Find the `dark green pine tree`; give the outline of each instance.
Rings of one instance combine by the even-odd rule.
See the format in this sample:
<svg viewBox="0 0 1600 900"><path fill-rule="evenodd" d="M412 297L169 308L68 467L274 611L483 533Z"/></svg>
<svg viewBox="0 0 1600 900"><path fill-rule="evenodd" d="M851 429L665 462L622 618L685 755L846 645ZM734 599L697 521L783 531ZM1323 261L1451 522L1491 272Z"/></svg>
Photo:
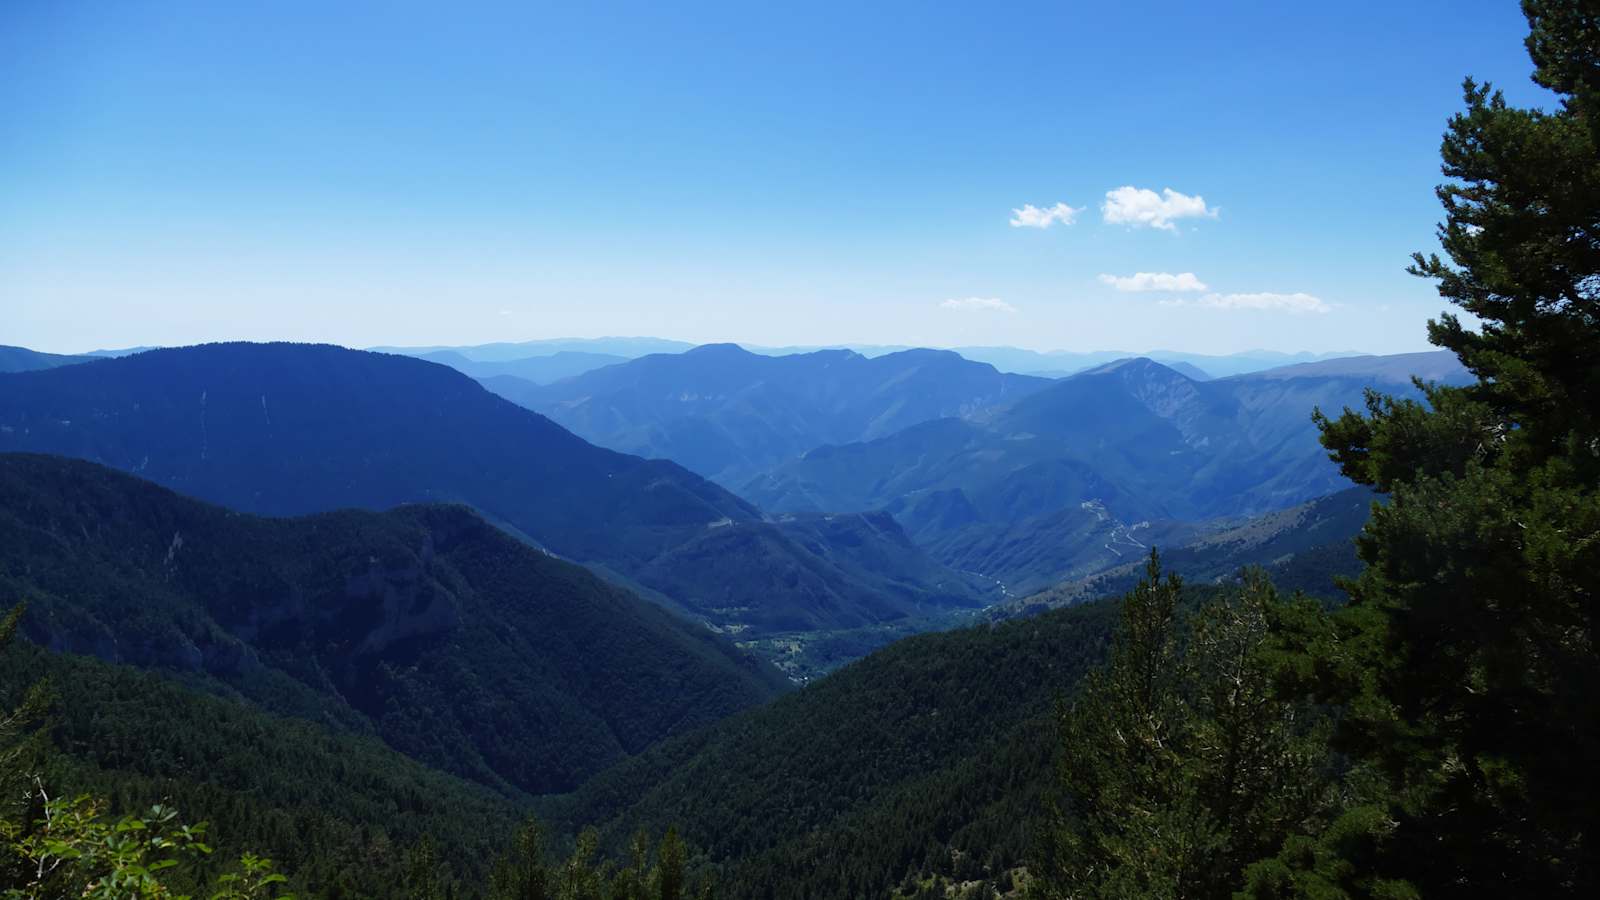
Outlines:
<svg viewBox="0 0 1600 900"><path fill-rule="evenodd" d="M1451 119L1443 143L1443 258L1417 254L1411 272L1437 281L1440 293L1472 318L1446 314L1428 326L1431 342L1455 352L1479 380L1464 388L1428 387L1426 405L1370 395L1365 410L1319 420L1325 446L1350 478L1387 494L1358 542L1367 569L1350 585L1351 603L1309 646L1308 686L1346 707L1338 742L1354 761L1347 813L1319 835L1295 840L1251 873L1254 896L1451 896L1492 890L1497 896L1595 896L1600 824L1600 634L1600 233L1600 7L1592 0L1525 0L1536 81L1560 97L1554 110L1514 109L1490 86L1465 82L1465 110Z"/></svg>
<svg viewBox="0 0 1600 900"><path fill-rule="evenodd" d="M1175 575L1162 579L1158 557L1152 552L1145 578L1122 601L1121 624L1106 667L1088 677L1076 702L1062 716L1063 746L1059 761L1058 792L1061 799L1029 888L1035 898L1229 898L1242 882L1246 866L1304 827L1325 804L1329 780L1325 730L1314 710L1298 699L1281 700L1274 689L1280 667L1276 623L1285 615L1309 616L1316 606L1302 597L1285 604L1261 571L1247 571L1239 587L1224 592L1187 617L1181 614L1182 583Z"/></svg>
<svg viewBox="0 0 1600 900"><path fill-rule="evenodd" d="M544 830L538 821L531 819L519 828L511 844L492 869L489 894L490 900L549 900L552 896L550 870L545 858Z"/></svg>
<svg viewBox="0 0 1600 900"><path fill-rule="evenodd" d="M684 897L685 877L685 848L674 827L669 827L658 848L656 868L652 882L655 889L653 893L660 900L680 900Z"/></svg>
<svg viewBox="0 0 1600 900"><path fill-rule="evenodd" d="M46 683L35 682L22 689L21 701L13 708L0 707L0 891L26 883L27 861L4 844L30 830L43 812L42 800L34 784L43 757L45 732L39 727L48 713L52 700L51 690ZM19 602L0 619L0 655L9 651L27 607ZM13 694L14 686L0 684L0 698Z"/></svg>
<svg viewBox="0 0 1600 900"><path fill-rule="evenodd" d="M0 818L25 813L27 804L19 800L31 795L32 781L36 774L43 747L44 732L36 728L44 719L52 701L51 690L47 684L38 681L23 689L21 702L13 709L0 708ZM0 653L4 653L14 640L26 610L26 604L16 604L0 620ZM0 690L0 697L12 693Z"/></svg>
<svg viewBox="0 0 1600 900"><path fill-rule="evenodd" d="M1076 702L1060 716L1063 739L1057 779L1063 802L1033 894L1040 898L1185 896L1216 842L1213 826L1204 815L1181 748L1192 714L1181 695L1183 677L1178 650L1178 605L1183 583L1175 575L1164 578L1153 552L1144 579L1122 601L1121 625L1106 667L1089 675Z"/></svg>

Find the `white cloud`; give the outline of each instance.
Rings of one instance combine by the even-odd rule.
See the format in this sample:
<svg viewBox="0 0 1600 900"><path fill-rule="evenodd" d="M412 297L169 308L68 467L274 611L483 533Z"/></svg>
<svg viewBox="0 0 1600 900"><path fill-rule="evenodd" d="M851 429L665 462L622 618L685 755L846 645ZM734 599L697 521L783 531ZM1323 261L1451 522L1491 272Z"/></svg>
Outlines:
<svg viewBox="0 0 1600 900"><path fill-rule="evenodd" d="M953 310L970 311L996 311L1008 313L1013 313L1017 310L1008 303L998 298L969 297L961 299L947 299L940 304L941 308Z"/></svg>
<svg viewBox="0 0 1600 900"><path fill-rule="evenodd" d="M1209 294L1196 300L1172 300L1162 301L1162 305L1173 306L1192 306L1212 309L1278 311L1296 314L1325 314L1334 307L1319 298L1305 293L1264 293Z"/></svg>
<svg viewBox="0 0 1600 900"><path fill-rule="evenodd" d="M1026 203L1022 208L1012 208L1012 217L1009 221L1010 227L1028 227L1044 229L1056 223L1071 225L1083 208L1074 208L1064 203L1059 202L1052 206L1042 209Z"/></svg>
<svg viewBox="0 0 1600 900"><path fill-rule="evenodd" d="M1118 276L1103 274L1098 276L1099 281L1121 292L1197 292L1207 290L1207 286L1191 272L1177 273L1156 273L1140 272L1130 276Z"/></svg>
<svg viewBox="0 0 1600 900"><path fill-rule="evenodd" d="M1124 224L1135 227L1147 227L1175 231L1174 220L1197 217L1216 217L1218 210L1208 207L1201 195L1189 196L1167 188L1159 195L1153 190L1124 186L1107 192L1102 208L1103 220L1109 224Z"/></svg>

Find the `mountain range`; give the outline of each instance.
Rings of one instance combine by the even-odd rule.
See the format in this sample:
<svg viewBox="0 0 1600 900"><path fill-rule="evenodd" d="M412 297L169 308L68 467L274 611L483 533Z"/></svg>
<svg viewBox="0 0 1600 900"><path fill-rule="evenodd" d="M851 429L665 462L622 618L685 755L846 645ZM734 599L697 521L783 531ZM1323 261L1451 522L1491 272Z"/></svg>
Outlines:
<svg viewBox="0 0 1600 900"><path fill-rule="evenodd" d="M739 492L773 511L888 509L917 542L953 569L981 572L1021 594L1092 574L1151 544L1186 543L1204 522L1271 513L1348 486L1321 448L1309 415L1316 406L1333 411L1358 404L1371 385L1402 395L1414 392L1405 373L1417 372L1448 381L1465 380L1466 371L1439 354L1327 361L1200 383L1149 359L1124 360L1052 384L975 419L937 418L876 440L818 447L745 483Z"/></svg>
<svg viewBox="0 0 1600 900"><path fill-rule="evenodd" d="M569 789L600 769L661 739L771 698L787 686L783 676L707 630L514 539L464 507L417 504L386 512L344 511L290 519L248 516L186 498L143 480L88 462L31 454L0 454L0 593L30 603L23 631L40 646L123 664L210 676L271 710L375 733L393 748L435 767L513 794Z"/></svg>
<svg viewBox="0 0 1600 900"><path fill-rule="evenodd" d="M1123 359L1059 380L1007 374L947 351L907 350L871 358L845 349L767 357L732 345L711 345L683 353L650 355L540 387L503 375L483 380L487 387L548 416L597 444L649 457L670 458L715 480L771 512L890 511L912 540L949 568L997 580L1015 597L1116 567L1151 544L1177 547L1248 517L1285 509L1348 486L1319 445L1310 412L1359 405L1368 386L1412 397L1411 377L1460 384L1468 374L1449 352L1333 358L1218 379L1196 378L1148 358Z"/></svg>
<svg viewBox="0 0 1600 900"><path fill-rule="evenodd" d="M500 361L483 361L471 359L455 351L438 351L416 354L418 358L445 365L479 380L507 376L541 385L578 375L595 369L628 361L629 357L603 353L563 350L551 354Z"/></svg>
<svg viewBox="0 0 1600 900"><path fill-rule="evenodd" d="M1060 377L1125 358L1143 356L1180 368L1192 377L1224 377L1288 365L1361 355L1355 351L1316 353L1257 350L1223 355L1154 350L1141 353L1117 350L1085 351L1040 351L1004 346L961 346L948 349L969 360L989 364L1002 372ZM553 339L460 346L374 347L375 351L426 357L447 351L462 359L478 362L507 362L565 352L617 356L628 360L651 354L683 353L697 346L691 343L648 337L607 337L587 339ZM848 350L870 358L924 348L908 345L843 344L769 346L744 342L742 349L765 356L787 356L829 351Z"/></svg>
<svg viewBox="0 0 1600 900"><path fill-rule="evenodd" d="M670 461L644 459L595 447L547 419L495 396L461 373L422 360L320 345L220 344L156 351L0 377L0 450L43 452L94 460L231 509L267 515L297 515L343 508L387 509L403 503L464 502L498 525L550 552L585 565L724 631L757 634L775 629L853 627L938 609L983 606L991 587L926 559L889 518L852 517L826 528L793 516L769 521L756 507ZM872 560L872 578L861 577L862 560ZM732 546L738 554L716 554L714 548Z"/></svg>
<svg viewBox="0 0 1600 900"><path fill-rule="evenodd" d="M1310 407L1358 402L1365 386L1404 392L1410 376L1457 381L1463 373L1434 354L1325 360L1209 380L1150 359L1122 359L1060 379L1009 374L945 351L912 350L871 357L843 349L770 357L725 344L616 362L541 386L504 370L520 360L422 359L314 345L226 344L153 351L0 376L0 452L0 472L0 591L30 602L24 628L76 699L69 740L83 780L112 771L133 797L163 797L157 765L116 754L126 735L216 719L230 729L272 730L261 751L325 767L342 753L341 776L301 775L320 792L320 807L230 760L206 757L229 781L179 786L183 799L306 868L308 884L374 894L398 867L371 829L383 818L346 779L397 795L446 790L463 808L408 801L395 835L447 834L455 847L483 847L472 820L502 828L531 805L565 832L596 825L604 847L620 853L635 830L677 826L735 896L881 896L914 875L1007 883L1028 852L1030 820L1051 762L1051 705L1104 655L1115 607L1092 600L1125 588L1153 544L1202 594L1244 565L1265 564L1279 582L1327 595L1332 576L1354 570L1350 541L1374 498L1332 475L1308 418ZM336 865L307 840L378 860L365 874ZM164 715L106 705L106 695L162 698ZM484 383L545 409L549 418L485 390ZM591 445L587 435L671 462ZM883 645L910 632L972 626Z"/></svg>
<svg viewBox="0 0 1600 900"><path fill-rule="evenodd" d="M683 352L695 347L693 343L652 337L602 337L598 338L559 338L460 346L379 346L366 349L376 352L415 356L441 352L452 352L466 359L481 362L508 362L566 352L615 356L630 359L649 354Z"/></svg>
<svg viewBox="0 0 1600 900"><path fill-rule="evenodd" d="M140 354L0 377L0 449L58 453L104 462L191 495L249 512L283 515L350 507L385 509L404 502L462 502L533 543L760 648L772 635L888 626L1014 598L1115 567L1150 545L1180 546L1249 517L1287 508L1346 487L1317 442L1309 412L1358 404L1368 385L1406 394L1411 375L1458 382L1466 373L1448 353L1331 359L1201 382L1150 359L1120 360L1062 380L1013 375L946 351L910 350L870 358L846 349L770 357L727 344L638 357L541 386L507 373L483 376L484 383L551 418L516 408L448 367L402 356L302 345L209 345Z"/></svg>
<svg viewBox="0 0 1600 900"><path fill-rule="evenodd" d="M550 385L531 386L509 377L486 378L483 384L511 400L543 414L590 441L619 451L673 460L724 485L737 485L759 472L823 444L873 440L930 419L978 415L1049 385L1048 379L1006 374L948 351L907 350L872 358L847 350L828 350L783 356L764 356L731 344L717 344L675 354L654 354L592 371Z"/></svg>

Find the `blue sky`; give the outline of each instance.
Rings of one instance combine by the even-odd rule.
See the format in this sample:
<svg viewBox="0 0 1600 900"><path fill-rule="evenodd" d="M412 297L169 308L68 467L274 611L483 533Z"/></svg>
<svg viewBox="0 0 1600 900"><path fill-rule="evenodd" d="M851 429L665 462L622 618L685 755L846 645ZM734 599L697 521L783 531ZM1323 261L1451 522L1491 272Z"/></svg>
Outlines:
<svg viewBox="0 0 1600 900"><path fill-rule="evenodd" d="M1549 103L1531 84L1516 2L1293 3L608 4L95 2L8 0L0 15L0 342L56 351L225 339L325 340L352 345L439 344L617 334L760 343L1009 344L1037 349L1424 350L1423 322L1445 306L1428 284L1403 273L1409 251L1433 246L1438 140L1466 74L1495 81L1515 103Z"/></svg>

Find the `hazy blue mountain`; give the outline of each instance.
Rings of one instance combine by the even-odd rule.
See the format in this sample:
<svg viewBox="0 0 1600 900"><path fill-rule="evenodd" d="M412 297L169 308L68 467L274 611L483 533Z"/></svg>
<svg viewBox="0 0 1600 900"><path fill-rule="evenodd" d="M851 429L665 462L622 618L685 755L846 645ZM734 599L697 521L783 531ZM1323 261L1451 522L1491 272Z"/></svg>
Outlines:
<svg viewBox="0 0 1600 900"><path fill-rule="evenodd" d="M44 371L0 376L0 449L62 454L101 462L200 498L252 513L290 515L351 507L383 510L406 502L465 502L497 523L568 559L591 565L688 608L721 610L709 624L730 629L760 628L761 623L803 619L820 595L837 605L857 604L868 619L924 603L980 603L980 592L953 589L958 577L923 559L895 576L904 584L917 583L913 601L890 597L857 578L845 552L767 521L755 507L670 461L644 459L595 447L549 420L495 396L461 373L423 360L323 346L279 344L222 344L157 351ZM737 557L707 560L706 540L726 541L754 534ZM854 542L885 539L860 532ZM931 581L919 581L919 572L937 572Z"/></svg>
<svg viewBox="0 0 1600 900"><path fill-rule="evenodd" d="M0 373L7 373L33 371L86 362L88 358L84 356L67 355L46 353L21 347L0 345Z"/></svg>
<svg viewBox="0 0 1600 900"><path fill-rule="evenodd" d="M1207 381L1212 380L1213 376L1189 362L1179 360L1167 363L1168 367L1195 381Z"/></svg>
<svg viewBox="0 0 1600 900"><path fill-rule="evenodd" d="M998 579L1013 593L1028 592L1068 578L1083 577L1155 542L1167 543L1197 534L1188 523L1272 512L1349 487L1318 443L1309 413L1317 405L1331 411L1360 403L1369 384L1403 394L1410 390L1398 373L1413 370L1457 380L1464 374L1443 364L1438 353L1339 360L1199 383L1149 359L1122 360L1061 380L996 411L982 422L951 420L928 422L877 440L822 447L746 482L740 493L773 511L889 509L915 540L948 566Z"/></svg>
<svg viewBox="0 0 1600 900"><path fill-rule="evenodd" d="M1361 355L1358 351L1341 351L1321 353L1256 350L1224 355L1213 355L1164 350L1155 350L1139 353L1122 350L1068 351L1039 351L1006 346L960 346L949 349L967 359L992 365L1001 372L1060 378L1121 359L1136 357L1150 358L1176 368L1180 363L1195 367L1209 378L1253 372L1286 365ZM789 355L828 350L848 349L871 358L916 348L900 345L845 344L821 346L794 345L777 347L744 344L745 349L766 355ZM1187 376L1196 377L1194 373L1180 368Z"/></svg>
<svg viewBox="0 0 1600 900"><path fill-rule="evenodd" d="M1213 378L1254 372L1288 365L1363 355L1356 350L1319 353L1254 350L1220 356L1158 349L1140 353L1123 350L1067 351L1039 351L1006 346L961 346L948 349L969 360L989 364L1001 372L1055 378L1063 377L1120 359L1141 356L1176 367L1179 362L1191 365ZM503 362L564 352L596 353L632 359L651 354L685 352L697 346L688 342L649 337L610 337L602 338L558 338L522 342L456 346L374 347L370 350L416 356L450 351L477 362ZM870 359L921 348L909 345L845 344L779 346L741 343L743 349L763 356L787 356L813 354L822 351L849 350Z"/></svg>
<svg viewBox="0 0 1600 900"><path fill-rule="evenodd" d="M154 346L140 346L116 349L99 349L87 352L85 356L101 358L116 358L159 348Z"/></svg>
<svg viewBox="0 0 1600 900"><path fill-rule="evenodd" d="M423 359L448 366L482 381L492 378L511 377L542 385L584 373L591 370L627 361L629 357L610 354L569 351L561 351L545 356L535 356L504 361L485 362L471 359L456 351L437 351L418 355Z"/></svg>
<svg viewBox="0 0 1600 900"><path fill-rule="evenodd" d="M1064 377L1124 358L1144 357L1175 367L1179 362L1193 366L1212 378L1254 372L1287 365L1358 355L1356 351L1321 353L1287 353L1259 350L1226 355L1212 355L1160 350L1137 353L1113 350L1080 352L1066 351L1035 351L1009 347L959 347L954 350L969 359L990 363L1002 371L1033 373L1055 377Z"/></svg>
<svg viewBox="0 0 1600 900"><path fill-rule="evenodd" d="M1407 385L1413 377L1450 384L1465 383L1471 376L1456 355L1447 351L1424 352L1381 356L1361 355L1287 365L1243 376L1247 380L1285 380L1324 377L1330 378L1351 377L1367 380L1376 385Z"/></svg>
<svg viewBox="0 0 1600 900"><path fill-rule="evenodd" d="M742 348L753 353L769 356L783 356L814 353L819 351L838 350L848 350L870 358L916 349L930 349L907 345L851 344L795 345L772 346L747 343L738 343Z"/></svg>
<svg viewBox="0 0 1600 900"><path fill-rule="evenodd" d="M563 338L457 346L384 347L367 348L373 351L415 356L444 351L453 351L470 360L482 362L506 362L538 356L548 356L563 352L591 353L633 358L653 353L669 353L682 352L695 347L693 343L652 337L602 337L598 338Z"/></svg>
<svg viewBox="0 0 1600 900"><path fill-rule="evenodd" d="M461 506L411 505L388 512L343 511L287 520L250 516L191 500L149 482L95 464L53 456L0 454L0 589L30 602L24 632L41 645L125 664L199 673L218 678L276 711L375 730L389 745L434 766L490 785L537 793L570 788L598 769L659 740L770 698L784 688L782 675L708 632L597 578L592 573L524 545Z"/></svg>
<svg viewBox="0 0 1600 900"><path fill-rule="evenodd" d="M949 351L909 350L872 358L843 349L773 357L752 353L733 344L706 345L682 354L657 354L597 370L538 389L500 379L487 379L484 384L518 403L542 413L597 444L628 453L670 459L725 484L737 484L763 469L791 460L819 445L873 439L931 419L976 417L1047 386L1048 380L1000 373L988 365L970 362Z"/></svg>

